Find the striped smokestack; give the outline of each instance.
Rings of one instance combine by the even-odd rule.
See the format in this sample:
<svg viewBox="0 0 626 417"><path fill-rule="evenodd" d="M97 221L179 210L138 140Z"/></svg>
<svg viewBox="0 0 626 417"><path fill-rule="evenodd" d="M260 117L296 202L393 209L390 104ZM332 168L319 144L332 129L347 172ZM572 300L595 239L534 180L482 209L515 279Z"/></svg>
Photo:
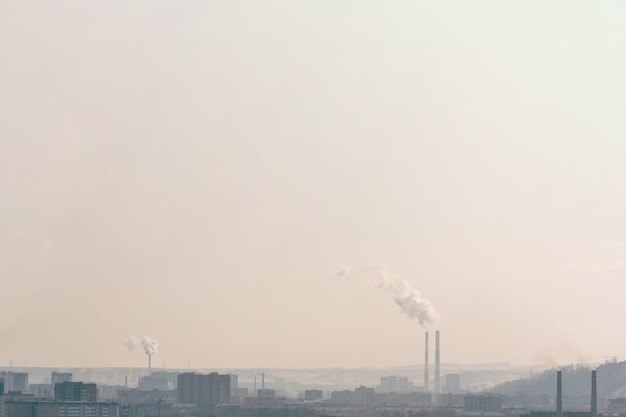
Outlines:
<svg viewBox="0 0 626 417"><path fill-rule="evenodd" d="M437 329L436 333L435 348L435 370L434 385L433 392L437 397L440 393L441 386L440 385L440 333Z"/></svg>
<svg viewBox="0 0 626 417"><path fill-rule="evenodd" d="M557 371L557 388L556 409L556 417L563 417L562 390L562 383L561 370Z"/></svg>
<svg viewBox="0 0 626 417"><path fill-rule="evenodd" d="M590 417L598 417L597 408L597 387L596 374L596 370L592 370L591 395L591 413Z"/></svg>
<svg viewBox="0 0 626 417"><path fill-rule="evenodd" d="M429 379L429 333L425 331L425 352L424 373L424 392L428 392L430 388Z"/></svg>

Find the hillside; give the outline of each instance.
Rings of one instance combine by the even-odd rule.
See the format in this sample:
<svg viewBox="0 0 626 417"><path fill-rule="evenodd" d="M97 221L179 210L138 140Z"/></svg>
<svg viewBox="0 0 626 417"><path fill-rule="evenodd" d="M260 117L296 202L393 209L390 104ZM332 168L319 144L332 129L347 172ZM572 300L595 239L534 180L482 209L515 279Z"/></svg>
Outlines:
<svg viewBox="0 0 626 417"><path fill-rule="evenodd" d="M508 395L516 395L524 393L540 394L554 396L556 391L556 368L528 378L502 383L492 388L490 392ZM598 395L602 397L611 398L626 396L626 362L615 362L613 363L606 363L597 367L597 379ZM591 376L591 368L583 365L570 365L560 368L562 372L563 394L567 396L590 396Z"/></svg>

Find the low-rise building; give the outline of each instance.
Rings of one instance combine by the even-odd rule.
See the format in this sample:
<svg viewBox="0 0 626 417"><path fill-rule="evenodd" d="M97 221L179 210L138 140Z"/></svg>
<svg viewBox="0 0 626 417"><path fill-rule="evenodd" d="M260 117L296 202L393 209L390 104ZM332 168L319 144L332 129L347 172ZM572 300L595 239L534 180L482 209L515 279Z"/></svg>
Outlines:
<svg viewBox="0 0 626 417"><path fill-rule="evenodd" d="M463 411L470 411L491 412L498 413L502 412L503 396L496 394L469 394L464 396L463 407Z"/></svg>
<svg viewBox="0 0 626 417"><path fill-rule="evenodd" d="M321 390L305 390L304 395L304 400L307 401L315 401L322 400L323 396L323 391Z"/></svg>

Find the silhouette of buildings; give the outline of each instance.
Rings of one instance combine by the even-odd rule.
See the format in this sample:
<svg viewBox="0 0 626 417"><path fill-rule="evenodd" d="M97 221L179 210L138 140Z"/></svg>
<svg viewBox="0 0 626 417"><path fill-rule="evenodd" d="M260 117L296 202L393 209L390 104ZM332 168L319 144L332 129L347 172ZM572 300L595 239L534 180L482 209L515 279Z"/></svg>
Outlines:
<svg viewBox="0 0 626 417"><path fill-rule="evenodd" d="M54 386L54 397L56 402L66 401L97 402L97 389L95 383L71 382L65 381L67 382L57 383Z"/></svg>
<svg viewBox="0 0 626 417"><path fill-rule="evenodd" d="M408 377L400 377L393 375L395 376L381 377L380 380L380 385L376 391L382 393L406 393L410 392L414 390L413 383L408 380Z"/></svg>
<svg viewBox="0 0 626 417"><path fill-rule="evenodd" d="M443 393L458 394L461 392L460 375L455 373L445 375L445 384L442 390Z"/></svg>
<svg viewBox="0 0 626 417"><path fill-rule="evenodd" d="M4 417L4 378L0 378L0 417Z"/></svg>
<svg viewBox="0 0 626 417"><path fill-rule="evenodd" d="M138 385L138 389L143 390L160 390L164 391L175 390L177 386L177 380L178 374L170 372L154 372L150 375L144 376L139 379Z"/></svg>
<svg viewBox="0 0 626 417"><path fill-rule="evenodd" d="M260 398L274 398L275 396L275 390L273 389L269 389L263 388L257 390L257 397Z"/></svg>
<svg viewBox="0 0 626 417"><path fill-rule="evenodd" d="M281 407L287 404L287 399L284 397L245 397L241 399L241 406L248 408L256 408L261 407L265 408L274 407Z"/></svg>
<svg viewBox="0 0 626 417"><path fill-rule="evenodd" d="M318 401L323 399L323 391L321 390L305 390L304 396L304 400L307 401Z"/></svg>
<svg viewBox="0 0 626 417"><path fill-rule="evenodd" d="M71 373L66 373L62 372L52 371L51 374L51 383L53 387L56 383L71 382L73 381L73 374Z"/></svg>
<svg viewBox="0 0 626 417"><path fill-rule="evenodd" d="M502 412L503 400L503 396L494 394L469 394L464 397L463 408L464 411L469 411L492 412L498 413Z"/></svg>
<svg viewBox="0 0 626 417"><path fill-rule="evenodd" d="M609 399L607 409L608 407L608 412L612 414L626 414L626 398L621 397L619 398Z"/></svg>
<svg viewBox="0 0 626 417"><path fill-rule="evenodd" d="M4 413L4 417L119 417L119 404L111 402L100 403L92 402L65 402L8 400L5 402Z"/></svg>
<svg viewBox="0 0 626 417"><path fill-rule="evenodd" d="M221 375L217 373L204 374L188 373L183 373L178 375L178 391L177 400L179 404L193 404L199 406L211 406L221 404L228 404L230 401L230 375Z"/></svg>
<svg viewBox="0 0 626 417"><path fill-rule="evenodd" d="M4 389L3 393L16 392L28 392L28 373L17 372L9 371L0 371L0 376L4 381Z"/></svg>
<svg viewBox="0 0 626 417"><path fill-rule="evenodd" d="M338 405L346 405L363 407L364 406L370 406L374 404L375 392L373 388L368 388L364 386L360 386L353 391L348 390L336 391L331 392L330 403Z"/></svg>

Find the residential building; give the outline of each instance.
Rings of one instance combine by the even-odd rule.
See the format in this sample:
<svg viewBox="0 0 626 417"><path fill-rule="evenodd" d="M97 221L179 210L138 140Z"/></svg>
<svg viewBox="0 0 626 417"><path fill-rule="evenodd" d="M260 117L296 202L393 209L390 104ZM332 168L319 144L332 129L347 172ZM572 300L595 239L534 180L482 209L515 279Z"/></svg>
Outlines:
<svg viewBox="0 0 626 417"><path fill-rule="evenodd" d="M56 402L64 401L97 402L97 388L95 383L71 382L65 382L54 384L54 397Z"/></svg>
<svg viewBox="0 0 626 417"><path fill-rule="evenodd" d="M200 406L211 406L219 404L228 404L230 401L230 375L221 375L217 373L204 374L188 373L183 373L178 375L178 394L177 398L179 404L194 404Z"/></svg>

